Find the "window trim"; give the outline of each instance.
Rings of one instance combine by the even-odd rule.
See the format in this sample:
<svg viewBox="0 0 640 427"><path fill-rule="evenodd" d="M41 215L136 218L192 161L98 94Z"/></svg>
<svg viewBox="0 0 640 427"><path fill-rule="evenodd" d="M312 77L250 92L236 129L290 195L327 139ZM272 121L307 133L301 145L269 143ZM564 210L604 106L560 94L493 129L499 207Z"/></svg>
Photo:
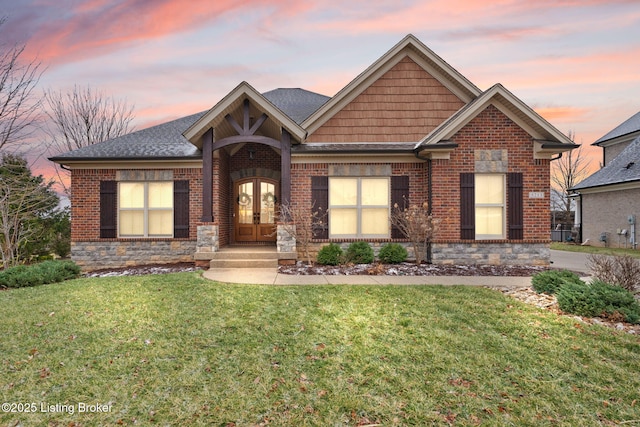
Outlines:
<svg viewBox="0 0 640 427"><path fill-rule="evenodd" d="M362 211L369 209L387 209L387 219L389 219L391 212L391 182L390 177L380 176L336 176L334 177L328 177L328 186L329 224L328 237L331 239L351 239L355 238L368 239L388 239L391 235L391 228L387 226L387 232L384 234L362 234ZM387 181L387 205L362 205L362 180L367 179L378 179ZM357 181L356 190L356 205L331 205L331 180L352 180L354 179ZM336 234L332 233L332 228L331 213L333 209L339 210L342 209L353 209L356 208L356 234Z"/></svg>
<svg viewBox="0 0 640 427"><path fill-rule="evenodd" d="M480 203L477 201L477 197L474 197L474 208L475 240L502 240L506 239L506 221L507 189L506 174L500 173L476 173L474 180L474 195L478 188L478 177L483 176L500 176L502 179L502 203ZM477 211L478 208L486 208L488 207L497 207L501 208L501 234L480 234L476 231L479 229L477 222L479 217Z"/></svg>
<svg viewBox="0 0 640 427"><path fill-rule="evenodd" d="M175 217L175 181L163 180L161 181L119 181L117 191L117 237L125 239L148 238L174 238L175 232L175 227L174 223ZM171 207L153 208L149 207L149 185L153 183L171 183L171 191L172 203ZM125 208L121 207L121 197L122 193L121 186L124 184L143 184L143 208ZM154 211L171 212L171 234L149 234L149 213ZM121 212L143 212L143 234L121 234Z"/></svg>

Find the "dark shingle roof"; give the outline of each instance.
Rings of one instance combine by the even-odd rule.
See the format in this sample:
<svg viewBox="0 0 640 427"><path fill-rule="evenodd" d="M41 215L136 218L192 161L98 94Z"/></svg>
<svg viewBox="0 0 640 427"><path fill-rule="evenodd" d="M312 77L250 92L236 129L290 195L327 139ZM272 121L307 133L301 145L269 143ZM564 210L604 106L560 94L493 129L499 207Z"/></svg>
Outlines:
<svg viewBox="0 0 640 427"><path fill-rule="evenodd" d="M202 112L141 130L116 138L72 151L50 158L50 160L60 162L71 160L137 160L192 159L201 158L201 151L187 140L183 135L185 131L207 112ZM326 102L329 97L298 88L292 89L275 89L262 95L293 120L299 124Z"/></svg>
<svg viewBox="0 0 640 427"><path fill-rule="evenodd" d="M128 160L143 159L147 160L201 158L201 151L188 141L182 134L187 128L202 116L204 112L195 114L127 134L123 136L95 144L65 153L51 158L53 161L76 160L93 160L97 159L114 160L124 159Z"/></svg>
<svg viewBox="0 0 640 427"><path fill-rule="evenodd" d="M635 132L640 130L640 111L618 126L597 140L591 145L597 145L605 141L612 139Z"/></svg>
<svg viewBox="0 0 640 427"><path fill-rule="evenodd" d="M325 103L330 99L330 97L298 88L280 88L261 94L298 124L300 124Z"/></svg>
<svg viewBox="0 0 640 427"><path fill-rule="evenodd" d="M635 181L640 181L640 137L637 137L617 156L607 165L601 169L585 179L573 188L575 190Z"/></svg>

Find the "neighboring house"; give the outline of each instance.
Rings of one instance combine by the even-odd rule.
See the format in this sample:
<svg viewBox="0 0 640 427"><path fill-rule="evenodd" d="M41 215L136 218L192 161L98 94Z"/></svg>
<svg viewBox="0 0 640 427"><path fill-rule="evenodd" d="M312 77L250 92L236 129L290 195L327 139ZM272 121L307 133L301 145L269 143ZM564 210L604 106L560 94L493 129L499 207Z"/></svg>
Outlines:
<svg viewBox="0 0 640 427"><path fill-rule="evenodd" d="M407 242L388 223L393 204L429 202L434 216L443 220L432 251L434 263L488 264L547 264L549 260L550 198L550 160L577 146L499 83L483 92L413 36L407 36L331 98L301 89L278 89L261 94L244 81L207 111L57 156L51 159L71 170L72 258L86 268L157 262L206 261L233 244L272 245L282 261L297 259L295 244L275 221L275 202L316 207L328 212L326 224L314 243L317 248L329 242L347 243L364 239L377 247L389 241Z"/></svg>
<svg viewBox="0 0 640 427"><path fill-rule="evenodd" d="M636 234L637 222L640 218L640 111L592 144L603 148L604 167L585 179L572 189L578 200L578 213L576 221L581 227L582 240L593 245L617 247L637 247L638 238Z"/></svg>

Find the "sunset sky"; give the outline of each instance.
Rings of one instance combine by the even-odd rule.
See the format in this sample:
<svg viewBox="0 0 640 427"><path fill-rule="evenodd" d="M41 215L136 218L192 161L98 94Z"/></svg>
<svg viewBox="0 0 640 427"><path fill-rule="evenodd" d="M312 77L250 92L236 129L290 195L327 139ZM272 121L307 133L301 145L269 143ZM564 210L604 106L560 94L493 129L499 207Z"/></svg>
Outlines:
<svg viewBox="0 0 640 427"><path fill-rule="evenodd" d="M484 91L498 81L563 132L575 132L575 143L588 145L640 110L640 4L635 0L545 0L529 1L507 0L386 0L318 1L281 0L263 1L198 0L181 1L159 0L0 0L0 15L8 18L1 28L2 42L27 43L26 59L37 58L46 67L38 89L69 90L76 84L91 86L135 106L136 129L208 109L243 80L262 92L281 87L299 87L332 96L410 32ZM591 149L595 168L600 160L599 151Z"/></svg>

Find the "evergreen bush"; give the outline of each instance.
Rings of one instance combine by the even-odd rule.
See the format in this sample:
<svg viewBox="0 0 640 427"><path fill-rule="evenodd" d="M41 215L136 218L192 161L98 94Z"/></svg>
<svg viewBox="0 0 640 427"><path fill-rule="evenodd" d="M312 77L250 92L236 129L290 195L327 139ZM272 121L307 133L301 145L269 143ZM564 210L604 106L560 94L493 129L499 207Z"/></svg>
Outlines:
<svg viewBox="0 0 640 427"><path fill-rule="evenodd" d="M347 249L345 256L347 261L356 264L368 264L373 262L375 257L374 252L372 248L369 243L362 241L351 243Z"/></svg>
<svg viewBox="0 0 640 427"><path fill-rule="evenodd" d="M0 287L9 288L16 288L34 286L59 282L80 276L81 269L74 263L70 261L45 261L40 263L29 266L21 265L9 268L0 272Z"/></svg>
<svg viewBox="0 0 640 427"><path fill-rule="evenodd" d="M567 282L581 284L582 282L577 274L567 270L550 270L538 273L532 277L532 287L537 293L556 294L562 285Z"/></svg>
<svg viewBox="0 0 640 427"><path fill-rule="evenodd" d="M341 264L343 257L343 252L340 246L334 243L330 243L330 244L322 247L318 253L317 258L317 262L322 265L337 265Z"/></svg>
<svg viewBox="0 0 640 427"><path fill-rule="evenodd" d="M640 323L640 305L634 297L632 293L618 286L611 285L597 279L589 284L584 283L580 284L569 282L565 282L557 292L558 305L560 309L566 312L582 316L591 317L606 317L616 318L622 315L625 321L631 323Z"/></svg>
<svg viewBox="0 0 640 427"><path fill-rule="evenodd" d="M381 262L388 264L395 264L404 262L407 258L408 254L406 248L400 244L396 243L389 243L382 246L379 252L378 257Z"/></svg>

